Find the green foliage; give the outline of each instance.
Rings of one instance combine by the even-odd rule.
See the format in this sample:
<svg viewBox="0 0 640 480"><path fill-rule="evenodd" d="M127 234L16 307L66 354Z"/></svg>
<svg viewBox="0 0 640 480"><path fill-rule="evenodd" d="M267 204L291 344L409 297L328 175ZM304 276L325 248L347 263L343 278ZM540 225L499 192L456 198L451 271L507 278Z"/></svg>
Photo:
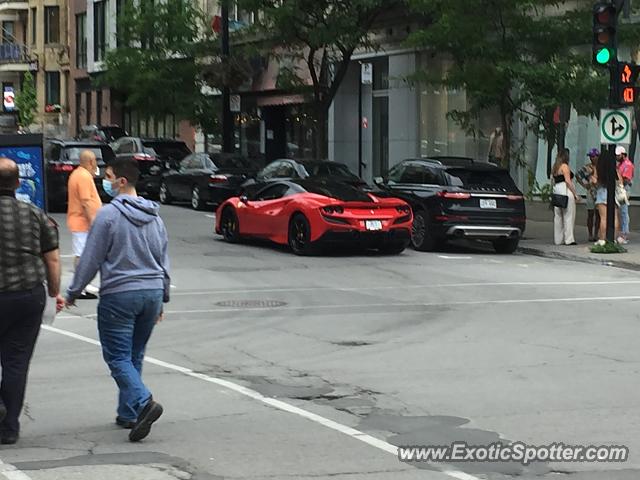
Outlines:
<svg viewBox="0 0 640 480"><path fill-rule="evenodd" d="M196 106L203 105L202 92L207 68L203 59L218 51L205 15L192 2L181 0L168 0L161 2L142 0L136 8L130 1L126 2L123 11L118 19L118 47L107 53L105 61L106 71L99 82L125 94L127 106L138 111L142 115L161 117L168 114L175 114L180 117L193 119L196 115Z"/></svg>
<svg viewBox="0 0 640 480"><path fill-rule="evenodd" d="M18 111L20 124L24 127L28 127L34 123L38 104L37 97L37 93L33 76L30 72L25 72L23 84L21 91L16 95L15 102Z"/></svg>
<svg viewBox="0 0 640 480"><path fill-rule="evenodd" d="M537 180L535 172L531 169L528 169L528 184L529 188L527 194L526 192L525 198L530 201L534 200L538 196L542 202L546 203L550 202L553 188L552 188L551 184L545 184L541 186Z"/></svg>
<svg viewBox="0 0 640 480"><path fill-rule="evenodd" d="M258 38L264 56L275 57L286 67L278 81L281 87L290 87L295 91L309 94L317 121L316 149L327 149L324 137L327 112L348 70L353 52L359 48L377 48L370 40L369 34L375 20L383 13L391 11L402 1L394 0L285 0L238 0L239 8L246 11L260 11L257 22L248 35L254 39Z"/></svg>
<svg viewBox="0 0 640 480"><path fill-rule="evenodd" d="M628 251L620 245L614 242L607 242L603 245L595 245L591 247L590 252L596 254L616 254L625 253Z"/></svg>
<svg viewBox="0 0 640 480"><path fill-rule="evenodd" d="M572 105L580 114L594 116L606 102L608 79L606 72L591 65L591 26L592 4L588 2L575 2L567 0L408 0L411 7L417 13L431 19L430 24L413 34L409 41L411 46L426 49L452 61L453 65L442 79L427 71L419 72L415 79L466 90L469 102L468 109L463 112L453 112L452 118L465 120L459 123L466 128L482 111L493 110L500 112L508 144L511 138L511 123L517 115L531 131L547 139L556 138L552 112L560 105ZM632 41L640 29L621 28L621 41Z"/></svg>

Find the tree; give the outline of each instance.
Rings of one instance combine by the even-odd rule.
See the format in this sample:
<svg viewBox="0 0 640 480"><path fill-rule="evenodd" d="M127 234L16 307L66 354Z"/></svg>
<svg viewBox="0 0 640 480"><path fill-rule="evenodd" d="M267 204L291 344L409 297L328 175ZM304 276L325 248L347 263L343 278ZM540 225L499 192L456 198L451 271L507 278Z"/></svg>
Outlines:
<svg viewBox="0 0 640 480"><path fill-rule="evenodd" d="M129 108L137 110L139 114L159 118L172 114L182 118L193 119L202 114L202 108L210 103L203 97L202 88L206 83L204 76L207 60L218 51L209 25L204 14L192 2L181 0L167 0L161 3L150 0L141 0L137 6L127 1L118 20L118 47L108 52L105 61L106 71L99 82L125 94L125 103Z"/></svg>
<svg viewBox="0 0 640 480"><path fill-rule="evenodd" d="M449 70L444 77L434 77L427 72L420 72L417 79L456 88L464 88L469 98L468 110L450 112L451 116L464 126L471 127L480 112L497 109L505 136L505 166L510 165L513 121L516 116L520 117L531 130L548 140L551 149L554 143L564 144L564 134L561 124L558 129L554 121L554 111L561 105L565 112L573 106L580 114L595 115L605 103L607 78L604 71L596 70L591 66L591 4L587 2L577 3L562 0L408 0L415 11L432 19L430 26L413 34L409 42L415 46L428 49L453 60L454 67Z"/></svg>
<svg viewBox="0 0 640 480"><path fill-rule="evenodd" d="M24 75L23 83L21 91L16 96L15 103L18 110L20 125L27 128L34 123L38 104L37 97L37 93L33 76L30 72L26 72Z"/></svg>
<svg viewBox="0 0 640 480"><path fill-rule="evenodd" d="M382 13L401 3L393 0L288 0L283 2L279 0L238 0L239 8L248 11L260 11L253 33L257 32L265 49L265 54L278 58L283 64L279 80L281 86L291 90L310 93L310 99L315 119L315 155L324 158L327 152L327 125L328 111L349 67L352 55L359 48L375 48L369 36L372 26Z"/></svg>

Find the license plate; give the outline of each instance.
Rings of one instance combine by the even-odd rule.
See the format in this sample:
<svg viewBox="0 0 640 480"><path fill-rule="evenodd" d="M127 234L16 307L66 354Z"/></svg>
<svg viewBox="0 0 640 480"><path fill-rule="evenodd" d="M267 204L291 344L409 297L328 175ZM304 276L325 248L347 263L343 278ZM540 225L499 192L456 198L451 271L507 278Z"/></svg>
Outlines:
<svg viewBox="0 0 640 480"><path fill-rule="evenodd" d="M494 199L480 199L480 208L485 209L496 209L497 207L497 201Z"/></svg>
<svg viewBox="0 0 640 480"><path fill-rule="evenodd" d="M378 220L373 220L369 221L365 221L365 228L370 231L377 231L382 230L382 222Z"/></svg>

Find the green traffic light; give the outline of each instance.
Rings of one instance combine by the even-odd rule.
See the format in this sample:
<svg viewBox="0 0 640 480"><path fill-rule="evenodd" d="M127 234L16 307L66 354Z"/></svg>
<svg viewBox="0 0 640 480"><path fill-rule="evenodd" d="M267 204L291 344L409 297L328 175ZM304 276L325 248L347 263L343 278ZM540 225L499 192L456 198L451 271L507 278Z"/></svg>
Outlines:
<svg viewBox="0 0 640 480"><path fill-rule="evenodd" d="M599 51L598 52L596 56L596 60L599 64L604 65L608 63L610 61L611 57L611 53L609 49L605 48L604 48Z"/></svg>

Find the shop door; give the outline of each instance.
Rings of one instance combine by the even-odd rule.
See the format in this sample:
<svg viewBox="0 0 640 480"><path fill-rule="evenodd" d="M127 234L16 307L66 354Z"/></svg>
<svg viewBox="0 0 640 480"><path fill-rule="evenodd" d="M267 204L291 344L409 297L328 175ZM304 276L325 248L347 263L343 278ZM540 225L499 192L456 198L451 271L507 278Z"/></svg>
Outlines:
<svg viewBox="0 0 640 480"><path fill-rule="evenodd" d="M265 146L265 155L267 163L277 159L286 157L286 111L284 106L276 106L274 107L267 107L263 108L263 117L265 124L265 133L266 137Z"/></svg>
<svg viewBox="0 0 640 480"><path fill-rule="evenodd" d="M373 168L372 174L374 178L386 174L389 168L389 101L388 96L374 96L373 101Z"/></svg>

